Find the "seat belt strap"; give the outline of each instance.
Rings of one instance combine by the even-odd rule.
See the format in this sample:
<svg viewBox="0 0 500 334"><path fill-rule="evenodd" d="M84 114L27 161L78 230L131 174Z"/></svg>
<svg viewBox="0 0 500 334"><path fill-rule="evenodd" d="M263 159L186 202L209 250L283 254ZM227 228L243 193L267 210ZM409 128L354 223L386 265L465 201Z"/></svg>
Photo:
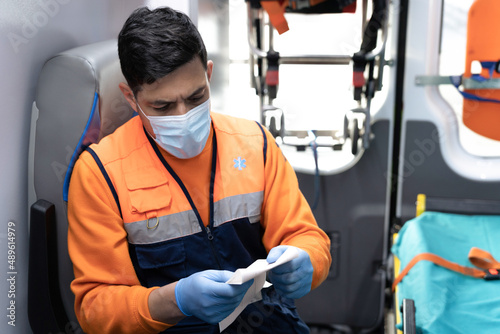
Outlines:
<svg viewBox="0 0 500 334"><path fill-rule="evenodd" d="M392 287L392 291L395 291L396 287L408 273L415 264L423 260L429 261L435 264L464 275L478 278L482 278L486 280L491 280L500 279L500 262L496 261L490 253L474 246L470 251L468 257L470 262L477 267L482 269L463 266L445 259L437 255L430 253L422 253L415 256L400 273L393 282Z"/></svg>

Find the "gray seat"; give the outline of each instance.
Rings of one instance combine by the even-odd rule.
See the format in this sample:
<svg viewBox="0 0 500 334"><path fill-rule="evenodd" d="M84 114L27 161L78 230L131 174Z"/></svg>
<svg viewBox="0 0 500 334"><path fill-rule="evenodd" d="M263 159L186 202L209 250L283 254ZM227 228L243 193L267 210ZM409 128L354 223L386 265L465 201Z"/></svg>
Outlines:
<svg viewBox="0 0 500 334"><path fill-rule="evenodd" d="M28 314L31 327L34 333L76 332L79 328L74 311L74 296L70 289L70 284L74 277L72 264L68 255L67 242L67 194L72 168L79 155L87 146L100 140L132 117L133 112L118 88L119 82L125 81L120 70L116 40L110 40L75 48L54 56L44 64L38 81L36 99L33 104L32 128L30 154L32 180L30 185L34 191L30 213L30 242L28 292Z"/></svg>

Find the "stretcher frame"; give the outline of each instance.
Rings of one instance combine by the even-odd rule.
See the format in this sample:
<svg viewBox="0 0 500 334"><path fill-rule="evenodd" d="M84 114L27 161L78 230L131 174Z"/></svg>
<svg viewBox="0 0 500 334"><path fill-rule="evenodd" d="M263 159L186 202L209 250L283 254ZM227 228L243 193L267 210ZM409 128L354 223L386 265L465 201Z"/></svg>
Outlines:
<svg viewBox="0 0 500 334"><path fill-rule="evenodd" d="M385 54L388 32L387 14L389 2L385 0L385 13L375 13L381 17L381 28L380 41L377 40L376 47L368 53L327 55L309 55L305 54L281 55L274 48L274 30L265 19L265 11L261 8L256 8L247 0L247 10L248 14L247 25L248 42L250 53L249 57L251 85L256 91L260 102L260 122L268 128L274 137L293 137L302 139L307 138L316 145L316 138L320 136L333 138L334 145L317 145L321 146L330 146L335 150L342 150L347 138L351 138L351 151L354 156L362 149L368 149L370 140L371 128L371 119L370 115L371 101L377 91L382 89L383 72L386 64ZM343 131L333 130L286 130L283 110L272 105L277 93L277 86L273 87L265 85L265 80L270 57L278 57L278 64L309 65L349 65L353 63L355 58L359 61L360 57L368 66L368 78L361 94L364 98L358 97L358 107L345 113ZM362 31L366 30L369 23L368 16L368 0L362 0ZM269 27L268 31L266 52L263 45L265 26ZM274 112L280 114L279 129L277 129L275 116L270 114ZM365 117L360 127L358 118L353 114L360 114ZM299 145L289 144L301 148L309 145ZM256 74L255 68L256 64L259 69Z"/></svg>

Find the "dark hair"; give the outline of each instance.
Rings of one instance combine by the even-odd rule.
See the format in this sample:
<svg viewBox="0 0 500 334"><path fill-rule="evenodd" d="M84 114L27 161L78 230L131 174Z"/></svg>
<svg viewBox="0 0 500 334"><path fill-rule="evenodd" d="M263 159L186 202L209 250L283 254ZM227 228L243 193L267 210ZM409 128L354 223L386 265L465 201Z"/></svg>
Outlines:
<svg viewBox="0 0 500 334"><path fill-rule="evenodd" d="M162 7L151 10L146 7L142 7L135 10L128 18L118 36L118 50L122 72L135 96L143 84L151 84L192 60L198 56L206 70L207 62L207 54L205 46L197 28L186 14L167 7Z"/></svg>

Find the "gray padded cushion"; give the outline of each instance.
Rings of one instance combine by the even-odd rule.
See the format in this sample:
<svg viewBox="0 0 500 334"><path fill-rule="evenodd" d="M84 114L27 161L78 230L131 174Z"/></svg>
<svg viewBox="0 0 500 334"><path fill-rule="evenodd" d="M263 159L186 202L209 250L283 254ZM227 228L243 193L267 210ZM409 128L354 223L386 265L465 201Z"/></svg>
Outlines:
<svg viewBox="0 0 500 334"><path fill-rule="evenodd" d="M110 40L72 49L59 54L50 59L46 62L40 75L36 100L37 108L48 114L52 123L47 125L52 128L58 125L72 131L83 130L91 109L95 91L99 94L100 99L99 104L102 125L99 139L111 133L131 117L132 110L122 95L118 87L118 83L125 80L122 75L118 60L116 40ZM67 121L82 121L83 127L77 129L68 127Z"/></svg>
<svg viewBox="0 0 500 334"><path fill-rule="evenodd" d="M99 95L98 106L100 125L91 130L90 139L98 140L112 132L131 117L133 112L118 87L119 82L125 81L121 73L117 51L117 39L75 48L59 54L48 60L43 67L39 79L34 107L40 111L36 126L34 162L34 183L37 199L43 199L52 202L56 207L56 220L57 228L61 292L67 313L72 321L76 321L73 312L74 297L70 290L69 286L73 278L73 271L67 248L67 229L66 208L62 195L64 178L72 156L87 124L92 108L95 92Z"/></svg>

